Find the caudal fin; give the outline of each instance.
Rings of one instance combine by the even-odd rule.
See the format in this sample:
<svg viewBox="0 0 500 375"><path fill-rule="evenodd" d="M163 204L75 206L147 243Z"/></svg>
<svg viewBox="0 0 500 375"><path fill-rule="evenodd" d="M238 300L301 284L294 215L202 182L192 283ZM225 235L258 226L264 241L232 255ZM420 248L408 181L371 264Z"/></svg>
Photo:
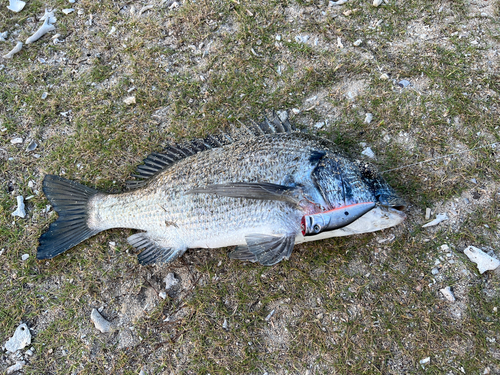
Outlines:
<svg viewBox="0 0 500 375"><path fill-rule="evenodd" d="M46 196L59 216L57 220L51 224L49 228L39 239L40 244L37 251L37 259L49 259L54 257L73 247L92 236L100 232L99 230L93 230L88 227L87 222L87 208L89 199L99 192L96 190L58 176L52 175L46 175L43 182L43 191Z"/></svg>

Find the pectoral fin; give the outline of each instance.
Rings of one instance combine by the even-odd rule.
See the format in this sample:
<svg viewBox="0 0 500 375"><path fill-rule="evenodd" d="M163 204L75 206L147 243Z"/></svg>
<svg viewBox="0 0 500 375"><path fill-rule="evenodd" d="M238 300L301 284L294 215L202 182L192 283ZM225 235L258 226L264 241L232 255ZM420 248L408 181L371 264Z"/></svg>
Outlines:
<svg viewBox="0 0 500 375"><path fill-rule="evenodd" d="M295 240L295 235L290 235L290 234L279 236L259 234L252 234L245 237L248 246L239 247L229 255L233 259L248 260L254 262L256 261L266 266L270 266L279 263L283 258L288 259L290 256L294 246Z"/></svg>
<svg viewBox="0 0 500 375"><path fill-rule="evenodd" d="M287 186L269 183L229 183L227 184L215 184L193 189L187 192L189 194L215 194L221 196L250 199L267 200L275 200L287 202L293 204L298 204L298 200L289 194L297 188Z"/></svg>
<svg viewBox="0 0 500 375"><path fill-rule="evenodd" d="M170 248L162 246L154 240L149 237L148 233L140 232L128 237L127 241L138 250L144 249L138 256L138 260L141 265L147 265L157 263L166 263L171 262L184 253L186 249L180 249Z"/></svg>

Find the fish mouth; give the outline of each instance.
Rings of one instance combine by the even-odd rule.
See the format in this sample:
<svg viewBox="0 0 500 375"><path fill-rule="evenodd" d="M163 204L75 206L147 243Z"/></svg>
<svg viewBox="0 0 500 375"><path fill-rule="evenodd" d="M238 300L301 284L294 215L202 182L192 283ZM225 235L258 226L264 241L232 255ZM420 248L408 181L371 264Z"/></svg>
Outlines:
<svg viewBox="0 0 500 375"><path fill-rule="evenodd" d="M404 221L406 217L405 213L397 208L385 207L381 205L378 205L348 225L338 229L322 232L318 234L304 236L301 231L296 238L296 243L299 243L312 241L335 237L347 236L356 234L360 234L378 231L396 226Z"/></svg>

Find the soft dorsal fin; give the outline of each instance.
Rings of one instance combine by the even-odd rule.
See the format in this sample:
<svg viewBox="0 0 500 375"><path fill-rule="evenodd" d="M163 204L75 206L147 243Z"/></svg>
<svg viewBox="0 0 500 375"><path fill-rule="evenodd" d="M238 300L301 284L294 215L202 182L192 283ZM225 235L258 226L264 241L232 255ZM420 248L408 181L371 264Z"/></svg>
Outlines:
<svg viewBox="0 0 500 375"><path fill-rule="evenodd" d="M197 139L180 144L173 144L168 146L161 152L155 152L151 154L144 159L142 164L137 167L136 172L131 176L136 179L125 182L128 189L134 189L142 187L147 184L151 178L168 168L173 164L178 161L195 154L209 149L221 147L241 139L255 137L267 134L284 133L289 133L295 130L287 118L283 121L274 111L269 117L265 117L264 121L260 123L252 122L248 126L240 122L241 126L232 128L229 133L221 133L217 135L210 135L203 139Z"/></svg>

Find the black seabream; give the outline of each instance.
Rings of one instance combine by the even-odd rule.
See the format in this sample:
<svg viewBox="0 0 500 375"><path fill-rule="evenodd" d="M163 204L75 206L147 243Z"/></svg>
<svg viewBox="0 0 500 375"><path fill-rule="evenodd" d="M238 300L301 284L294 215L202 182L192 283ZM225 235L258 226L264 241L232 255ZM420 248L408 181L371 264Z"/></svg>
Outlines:
<svg viewBox="0 0 500 375"><path fill-rule="evenodd" d="M190 248L214 248L237 246L230 254L230 258L258 262L264 265L272 265L290 257L294 244L332 237L371 232L395 226L404 220L404 203L378 173L368 165L350 160L339 152L333 143L321 138L292 130L290 123L275 117L249 127L244 126L229 135L223 134L192 142L188 145L168 147L164 152L150 154L138 168L135 180L129 182L129 191L119 194L107 194L54 175L46 175L43 182L43 191L52 204L59 217L40 238L37 259L52 258L100 232L112 228L131 228L140 231L128 238L128 242L142 252L138 256L140 264L171 262Z"/></svg>

